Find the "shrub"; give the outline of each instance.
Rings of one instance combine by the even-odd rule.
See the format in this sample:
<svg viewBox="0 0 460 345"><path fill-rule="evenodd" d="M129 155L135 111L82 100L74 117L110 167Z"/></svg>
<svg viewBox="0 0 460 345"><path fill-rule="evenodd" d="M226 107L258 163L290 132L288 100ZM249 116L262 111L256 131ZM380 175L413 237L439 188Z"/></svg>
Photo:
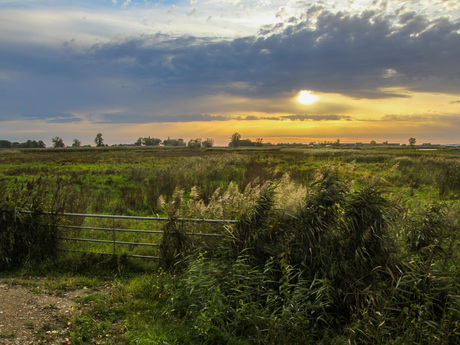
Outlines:
<svg viewBox="0 0 460 345"><path fill-rule="evenodd" d="M346 338L351 344L392 343L457 343L460 339L460 309L456 292L460 283L448 274L443 274L432 265L425 265L426 257L409 253L418 237L410 232L411 240L407 251L390 236L397 232L403 215L402 208L389 202L378 184L364 184L355 191L343 182L338 170L326 167L310 186L304 202L296 212L286 213L276 207L277 184L267 183L262 187L256 204L230 232L229 238L223 242L219 252L210 256L203 252L188 256L184 270L179 276L167 310L169 317L177 317L190 323L198 343L216 343L216 339L242 337L253 344L293 344L344 343ZM442 213L436 218L434 209L425 224L439 235L439 229L445 229L448 222ZM426 241L432 243L433 237L424 229Z"/></svg>
<svg viewBox="0 0 460 345"><path fill-rule="evenodd" d="M5 188L2 188L2 198L0 201L0 269L5 269L18 266L25 263L37 263L44 260L55 257L57 246L57 228L55 222L56 217L49 217L42 213L42 206L43 200L41 199L42 191L17 190L16 200L12 201L7 193Z"/></svg>

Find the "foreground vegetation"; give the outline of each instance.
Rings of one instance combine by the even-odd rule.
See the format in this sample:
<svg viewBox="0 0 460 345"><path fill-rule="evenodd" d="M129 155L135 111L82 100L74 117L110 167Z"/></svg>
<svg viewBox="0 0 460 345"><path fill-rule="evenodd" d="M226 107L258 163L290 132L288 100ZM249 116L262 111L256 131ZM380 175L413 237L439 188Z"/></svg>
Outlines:
<svg viewBox="0 0 460 345"><path fill-rule="evenodd" d="M278 150L173 150L169 149L36 151L0 152L1 185L0 264L5 275L47 274L55 279L46 289L59 294L80 286L110 286L110 294L94 292L79 300L80 306L67 332L73 343L144 344L458 344L460 339L459 270L459 225L460 159L456 150L418 151L411 149L364 149ZM148 215L157 214L169 217L161 247L162 259L158 265L135 263L124 257L56 256L58 228L49 219L40 215L40 210ZM191 231L174 220L179 217L196 217L240 220L236 225L206 230L224 234L226 238L211 245L196 241L186 233ZM32 210L30 214L16 213L17 208Z"/></svg>

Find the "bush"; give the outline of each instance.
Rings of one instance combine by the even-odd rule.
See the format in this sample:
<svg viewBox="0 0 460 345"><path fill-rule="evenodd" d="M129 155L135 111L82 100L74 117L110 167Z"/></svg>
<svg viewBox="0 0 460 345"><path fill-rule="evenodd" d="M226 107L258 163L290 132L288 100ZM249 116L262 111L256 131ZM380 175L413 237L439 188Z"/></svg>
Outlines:
<svg viewBox="0 0 460 345"><path fill-rule="evenodd" d="M18 266L27 263L37 263L47 259L55 258L57 249L57 234L56 217L50 217L42 213L43 198L45 194L41 188L36 189L19 186L13 192L15 200L12 200L5 187L1 185L0 190L1 194L0 205L0 269L6 269Z"/></svg>
<svg viewBox="0 0 460 345"><path fill-rule="evenodd" d="M409 239L407 248L394 240L404 214L403 209L389 202L378 185L364 185L355 191L343 183L337 169L326 168L309 188L303 207L295 213L286 213L276 207L277 184L267 184L262 187L256 204L233 229L217 254L209 255L204 252L188 256L184 270L179 276L166 312L170 318L178 318L190 324L197 343L220 343L215 339L245 339L254 344L317 344L345 343L345 338L352 344L430 343L453 344L460 340L460 310L457 293L460 282L451 275L442 273L433 265L426 265L426 257L418 254L418 241L423 239L423 246L432 244L431 234L422 228L422 239L411 231L407 232ZM437 229L445 229L449 222L441 220L443 214L433 209L423 224L428 227L444 224Z"/></svg>

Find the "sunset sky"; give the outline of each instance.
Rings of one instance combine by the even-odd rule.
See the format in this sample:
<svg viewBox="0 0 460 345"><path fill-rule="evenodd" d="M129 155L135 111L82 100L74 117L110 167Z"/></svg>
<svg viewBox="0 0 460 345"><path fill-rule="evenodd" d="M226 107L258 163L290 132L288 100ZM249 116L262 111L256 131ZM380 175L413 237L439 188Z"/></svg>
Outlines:
<svg viewBox="0 0 460 345"><path fill-rule="evenodd" d="M138 137L175 138L214 138L216 145L226 145L232 133L237 132L250 139L263 138L265 142L318 142L326 140L349 142L385 141L407 143L410 137L416 137L418 142L460 144L460 4L459 0L335 1L226 0L175 0L153 1L120 0L0 1L0 139L13 141L42 140L50 147L52 137L60 136L68 146L76 138L91 145L97 133L101 132L107 144L134 143Z"/></svg>

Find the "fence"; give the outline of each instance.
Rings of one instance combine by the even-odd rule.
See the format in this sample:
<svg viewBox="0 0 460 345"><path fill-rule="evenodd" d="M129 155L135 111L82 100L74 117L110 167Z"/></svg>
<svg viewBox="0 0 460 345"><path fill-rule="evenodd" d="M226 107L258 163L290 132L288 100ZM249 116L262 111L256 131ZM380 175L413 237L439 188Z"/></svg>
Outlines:
<svg viewBox="0 0 460 345"><path fill-rule="evenodd" d="M181 223L193 223L216 224L226 225L236 223L236 220L195 219L187 218L175 218L173 219L161 217L145 217L92 214L68 213L49 213L45 212L46 215L61 218L57 225L62 230L61 234L67 234L67 236L62 236L58 239L64 242L93 243L113 246L111 251L100 252L88 251L87 248L72 249L66 248L60 248L60 250L68 252L75 252L99 254L123 254L129 257L158 260L160 256L122 253L116 247L125 246L154 248L160 246L162 236L164 232L162 229L156 230L148 229L122 228L117 225L116 221L145 222L164 222L173 221ZM130 234L130 238L134 236L140 237L140 235L157 235L148 241L140 242L120 239L118 234ZM195 232L186 232L187 235L192 236L222 238L224 235L217 233ZM87 219L96 219L109 221L111 226L88 225L82 226ZM81 221L71 221L70 218L77 218ZM103 237L104 232L109 234L108 238ZM30 211L21 211L24 213L30 213ZM76 223L80 225L71 225Z"/></svg>

